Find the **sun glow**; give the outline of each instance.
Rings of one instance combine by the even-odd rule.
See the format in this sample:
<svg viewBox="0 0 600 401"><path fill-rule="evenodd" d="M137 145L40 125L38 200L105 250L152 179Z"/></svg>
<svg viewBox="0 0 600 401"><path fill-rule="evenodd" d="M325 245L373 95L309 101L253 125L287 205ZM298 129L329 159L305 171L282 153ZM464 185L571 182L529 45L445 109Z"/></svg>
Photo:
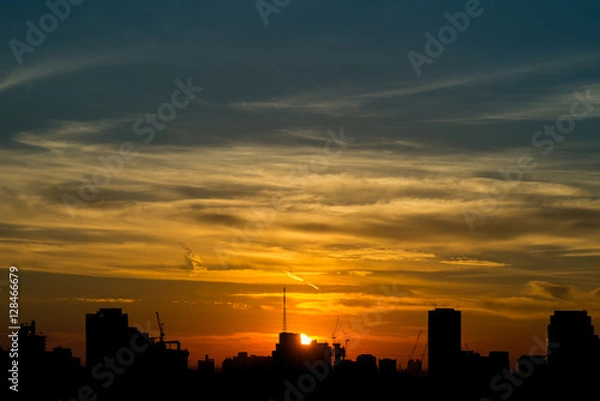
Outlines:
<svg viewBox="0 0 600 401"><path fill-rule="evenodd" d="M311 342L311 338L306 335L302 333L300 337L301 343L301 344L306 345L310 344Z"/></svg>

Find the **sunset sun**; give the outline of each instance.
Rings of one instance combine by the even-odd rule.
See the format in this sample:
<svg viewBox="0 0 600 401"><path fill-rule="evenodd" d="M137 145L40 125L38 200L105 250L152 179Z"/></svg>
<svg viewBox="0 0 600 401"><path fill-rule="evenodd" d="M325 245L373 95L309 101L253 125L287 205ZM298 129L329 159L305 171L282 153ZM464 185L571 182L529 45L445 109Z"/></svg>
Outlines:
<svg viewBox="0 0 600 401"><path fill-rule="evenodd" d="M308 336L302 333L301 336L301 344L306 345L310 344L311 342L311 338Z"/></svg>

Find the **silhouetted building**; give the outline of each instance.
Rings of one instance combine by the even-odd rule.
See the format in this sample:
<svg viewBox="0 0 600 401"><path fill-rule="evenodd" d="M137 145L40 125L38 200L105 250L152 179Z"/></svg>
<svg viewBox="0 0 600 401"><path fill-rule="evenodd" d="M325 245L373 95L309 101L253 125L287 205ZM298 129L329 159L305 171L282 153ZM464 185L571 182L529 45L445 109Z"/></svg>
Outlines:
<svg viewBox="0 0 600 401"><path fill-rule="evenodd" d="M332 342L333 350L333 361L334 367L338 365L344 360L346 359L346 352L345 347L341 347L341 343L338 343L334 342L333 344Z"/></svg>
<svg viewBox="0 0 600 401"><path fill-rule="evenodd" d="M471 386L476 382L481 382L483 375L482 369L483 369L484 360L480 353L470 350L466 351L460 351L460 356L458 364L453 368L453 372L449 372L446 374L456 377L456 373L461 375L461 383Z"/></svg>
<svg viewBox="0 0 600 401"><path fill-rule="evenodd" d="M80 377L80 359L73 356L70 348L56 347L51 351L46 351L46 336L37 332L35 320L31 320L31 324L21 323L18 332L18 348L15 349L14 354L18 354L18 360L19 380L19 394L26 399L38 399L42 396L50 398L56 398L68 391L76 389L77 381Z"/></svg>
<svg viewBox="0 0 600 401"><path fill-rule="evenodd" d="M356 368L363 374L374 375L378 374L377 359L374 355L368 354L359 354L356 359Z"/></svg>
<svg viewBox="0 0 600 401"><path fill-rule="evenodd" d="M25 323L21 323L18 335L19 335L20 352L26 356L39 356L45 352L46 348L46 336L41 335L36 332L36 325L35 320L32 320L30 325Z"/></svg>
<svg viewBox="0 0 600 401"><path fill-rule="evenodd" d="M380 359L378 360L378 364L379 374L383 376L392 376L396 374L397 372L397 361L396 359L384 358L385 359Z"/></svg>
<svg viewBox="0 0 600 401"><path fill-rule="evenodd" d="M275 369L278 370L282 369L286 370L291 367L296 367L297 369L302 362L301 349L301 338L299 333L281 332L279 335L279 341L276 345L274 351L272 351L273 364Z"/></svg>
<svg viewBox="0 0 600 401"><path fill-rule="evenodd" d="M153 345L151 354L156 358L158 363L164 366L172 373L182 373L188 370L188 363L190 352L186 349L182 349L179 341L175 340L173 341L155 341Z"/></svg>
<svg viewBox="0 0 600 401"><path fill-rule="evenodd" d="M422 360L420 359L409 359L407 365L407 373L412 376L418 376L422 375L423 371Z"/></svg>
<svg viewBox="0 0 600 401"><path fill-rule="evenodd" d="M556 311L550 318L550 323L548 326L548 366L555 370L566 371L576 371L582 369L588 370L598 366L597 344L598 338L594 333L594 329L591 318L585 310L581 311Z"/></svg>
<svg viewBox="0 0 600 401"><path fill-rule="evenodd" d="M262 356L250 355L246 352L238 352L238 355L231 358L226 358L222 363L222 370L224 374L234 374L238 373L247 374L265 374L271 372L272 368L272 358L269 356Z"/></svg>
<svg viewBox="0 0 600 401"><path fill-rule="evenodd" d="M482 364L481 368L482 372L482 380L487 382L497 375L506 372L510 372L510 359L509 352L503 351L490 351L488 356L482 357Z"/></svg>
<svg viewBox="0 0 600 401"><path fill-rule="evenodd" d="M113 400L117 397L124 399L152 397L161 399L168 395L173 398L181 397L186 390L185 386L189 377L188 367L189 351L181 348L180 342L176 340L166 341L159 318L160 337L152 338L146 333L141 332L135 327L128 327L128 316L119 308L101 308L95 313L86 313L86 364L88 375L104 378L99 386L96 382L96 390L101 400L106 399Z"/></svg>
<svg viewBox="0 0 600 401"><path fill-rule="evenodd" d="M101 308L95 313L90 313L86 314L85 324L86 346L86 367L91 368L103 361L104 357L114 356L118 350L128 345L129 337L128 315L122 313L122 308Z"/></svg>
<svg viewBox="0 0 600 401"><path fill-rule="evenodd" d="M202 375L214 375L215 373L215 363L214 359L210 358L208 354L206 354L204 360L198 360L198 373Z"/></svg>
<svg viewBox="0 0 600 401"><path fill-rule="evenodd" d="M470 350L462 350L460 356L460 362L455 371L459 372L453 376L462 389L463 396L469 394L473 396L480 391L484 391L489 389L491 380L498 374L506 374L510 373L509 369L510 361L508 352L494 351L490 352L488 356L484 356L477 352Z"/></svg>
<svg viewBox="0 0 600 401"><path fill-rule="evenodd" d="M457 373L461 357L461 312L454 309L446 308L438 308L428 312L428 375L433 379L449 379Z"/></svg>
<svg viewBox="0 0 600 401"><path fill-rule="evenodd" d="M331 349L327 342L320 343L314 340L309 344L302 344L300 334L287 332L283 332L279 334L279 342L276 346L276 350L272 351L273 369L284 372L306 370L305 364L314 362L320 360L324 361L330 370L332 368Z"/></svg>
<svg viewBox="0 0 600 401"><path fill-rule="evenodd" d="M547 364L547 359L546 355L521 355L517 360L517 368L516 373L521 377L528 377L537 372L542 372L546 370Z"/></svg>

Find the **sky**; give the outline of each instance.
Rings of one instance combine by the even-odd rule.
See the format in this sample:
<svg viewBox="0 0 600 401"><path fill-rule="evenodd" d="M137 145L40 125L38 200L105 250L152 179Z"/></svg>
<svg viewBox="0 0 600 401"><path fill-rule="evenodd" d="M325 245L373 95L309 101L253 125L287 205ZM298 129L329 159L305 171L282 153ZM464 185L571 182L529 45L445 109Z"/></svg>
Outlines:
<svg viewBox="0 0 600 401"><path fill-rule="evenodd" d="M546 341L546 327L554 310L586 310L600 325L600 142L599 3L595 1L482 1L234 0L174 1L137 0L76 2L28 0L6 6L0 18L0 167L0 266L18 266L20 322L36 321L50 348L61 345L84 359L84 315L105 307L122 307L131 324L156 337L156 310L161 314L167 340L178 339L191 353L191 367L208 353L217 363L241 351L269 356L282 329L282 288L287 287L287 329L324 341L346 339L350 360L363 352L394 359L403 367L413 351L421 358L426 348L427 311L440 306L461 309L463 348L480 352L508 350L513 360ZM6 281L0 282L3 309L8 305Z"/></svg>

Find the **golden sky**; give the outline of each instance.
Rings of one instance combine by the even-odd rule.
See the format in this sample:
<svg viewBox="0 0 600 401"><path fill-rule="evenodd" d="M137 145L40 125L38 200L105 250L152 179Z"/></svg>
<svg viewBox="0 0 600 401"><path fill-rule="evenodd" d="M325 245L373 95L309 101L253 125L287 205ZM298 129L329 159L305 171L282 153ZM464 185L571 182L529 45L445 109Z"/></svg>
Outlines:
<svg viewBox="0 0 600 401"><path fill-rule="evenodd" d="M420 329L426 329L426 311L435 307L453 307L463 311L464 346L486 354L490 349L510 350L515 357L530 350L534 334L545 339L545 325L553 309L588 309L593 316L600 304L600 287L596 270L597 244L585 213L598 213L599 203L587 197L599 188L593 173L577 177L576 182L533 182L516 185L513 193L471 231L460 213L466 198L475 198L479 188L492 186L498 179L474 177L481 166L510 160L510 155L492 153L466 161L467 155L401 157L386 151L361 148L361 141L370 141L356 133L354 142L314 172L310 166L311 157L323 153L323 145L296 147L245 145L193 150L178 149L142 152L115 175L109 187L99 187L97 198L76 208L72 218L59 196L52 202L39 193L58 192L62 180L89 170L81 153L65 141L50 145L49 152L17 155L2 151L4 163L14 162L4 186L19 194L11 198L5 189L2 205L5 239L0 246L5 264L15 264L22 270L21 298L24 319L36 319L41 330L47 332L49 345L71 346L82 356L84 315L101 307L122 307L143 331L156 330L154 311L162 313L168 339L178 339L193 352L193 361L207 353L219 361L242 350L267 356L274 347L282 322L282 286L288 286L289 330L306 333L328 342L339 315L349 338L349 356L365 352L406 362ZM85 159L101 156L106 150L100 147L87 151ZM30 174L35 163L53 166ZM327 131L313 134L327 143ZM532 204L531 199L543 199L544 205ZM425 335L418 349L425 349Z"/></svg>
<svg viewBox="0 0 600 401"><path fill-rule="evenodd" d="M427 310L448 306L463 311L463 347L486 355L490 350L508 350L514 360L545 338L549 316L557 309L585 310L600 320L600 178L599 159L600 83L597 21L588 7L523 6L518 17L509 5L495 5L417 76L406 56L409 50L423 51L424 32L441 25L446 2L382 2L378 7L339 2L295 2L265 25L250 2L182 3L142 7L129 2L86 2L38 47L16 59L9 45L0 61L0 108L3 120L0 141L0 266L20 268L20 321L36 320L50 347L62 345L84 358L84 315L105 307L120 307L141 330L156 334L155 311L160 312L168 339L179 339L192 353L192 366L207 353L218 362L241 351L269 356L282 328L282 287L288 288L288 329L330 342L338 316L347 335L350 359L363 352L396 359L404 367L420 331L427 328ZM26 21L41 13L31 1L3 16L11 21L2 25L3 37L24 40ZM421 356L426 344L424 331L415 352ZM550 17L562 21L559 27L546 24ZM3 306L7 303L6 287L0 286Z"/></svg>

